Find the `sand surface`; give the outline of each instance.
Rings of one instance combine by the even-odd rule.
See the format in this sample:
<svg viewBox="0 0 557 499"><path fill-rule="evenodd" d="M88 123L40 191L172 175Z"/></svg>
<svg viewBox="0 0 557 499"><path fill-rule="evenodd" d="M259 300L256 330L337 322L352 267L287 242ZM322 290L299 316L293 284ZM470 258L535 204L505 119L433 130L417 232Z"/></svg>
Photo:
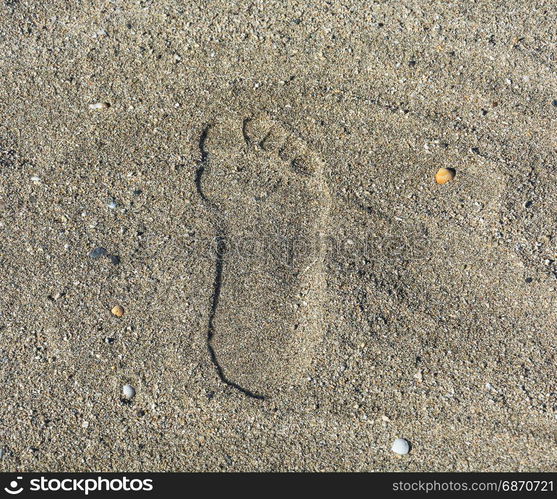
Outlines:
<svg viewBox="0 0 557 499"><path fill-rule="evenodd" d="M297 471L555 471L557 408L557 241L556 132L557 102L555 1L365 1L85 0L3 0L0 4L0 354L0 470L5 471ZM283 253L258 243L277 240L321 242ZM456 169L455 181L438 186L433 177L441 166ZM400 458L389 449L397 436L411 442L411 453ZM126 383L136 390L131 400L121 396ZM117 304L125 308L122 318L110 313Z"/></svg>

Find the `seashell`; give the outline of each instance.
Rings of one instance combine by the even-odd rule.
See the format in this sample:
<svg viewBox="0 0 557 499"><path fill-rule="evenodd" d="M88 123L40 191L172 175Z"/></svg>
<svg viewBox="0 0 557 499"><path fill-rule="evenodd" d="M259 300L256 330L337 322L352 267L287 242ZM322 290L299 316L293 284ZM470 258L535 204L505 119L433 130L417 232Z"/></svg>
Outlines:
<svg viewBox="0 0 557 499"><path fill-rule="evenodd" d="M435 177L435 181L439 184L444 184L451 181L455 178L456 172L456 170L451 168L440 168L436 174Z"/></svg>
<svg viewBox="0 0 557 499"><path fill-rule="evenodd" d="M408 441L404 439L400 438L397 438L394 442L392 446L391 450L397 454L401 455L405 455L409 453L410 449L410 445Z"/></svg>
<svg viewBox="0 0 557 499"><path fill-rule="evenodd" d="M122 392L123 396L127 399L130 399L134 397L136 392L133 386L127 384L122 387Z"/></svg>
<svg viewBox="0 0 557 499"><path fill-rule="evenodd" d="M111 313L115 316L118 317L122 317L124 314L124 310L122 306L118 305L116 305L111 309Z"/></svg>
<svg viewBox="0 0 557 499"><path fill-rule="evenodd" d="M97 110L106 109L110 107L110 103L104 102L99 102L97 103L89 104L89 109L93 110Z"/></svg>

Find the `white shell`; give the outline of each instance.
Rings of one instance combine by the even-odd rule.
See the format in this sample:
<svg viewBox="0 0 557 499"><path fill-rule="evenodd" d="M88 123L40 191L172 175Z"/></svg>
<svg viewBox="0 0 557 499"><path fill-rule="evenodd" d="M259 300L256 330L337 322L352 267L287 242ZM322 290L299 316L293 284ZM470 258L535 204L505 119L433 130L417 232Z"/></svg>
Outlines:
<svg viewBox="0 0 557 499"><path fill-rule="evenodd" d="M94 110L105 109L109 107L109 104L103 102L99 102L97 103L89 104L89 109Z"/></svg>
<svg viewBox="0 0 557 499"><path fill-rule="evenodd" d="M410 446L408 441L404 439L400 438L397 438L394 442L392 446L391 450L397 454L401 455L405 455L409 453L410 449Z"/></svg>
<svg viewBox="0 0 557 499"><path fill-rule="evenodd" d="M130 399L134 397L136 392L135 391L134 387L128 384L127 384L123 386L122 391L123 394L125 398Z"/></svg>

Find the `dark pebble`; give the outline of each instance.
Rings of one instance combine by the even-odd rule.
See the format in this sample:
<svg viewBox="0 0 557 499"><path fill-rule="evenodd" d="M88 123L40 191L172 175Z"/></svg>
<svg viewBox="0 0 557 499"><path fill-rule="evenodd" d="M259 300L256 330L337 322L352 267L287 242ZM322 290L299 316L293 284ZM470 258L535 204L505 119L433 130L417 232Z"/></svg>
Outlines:
<svg viewBox="0 0 557 499"><path fill-rule="evenodd" d="M92 259L97 259L107 255L108 253L106 249L102 247L97 247L90 252L89 255Z"/></svg>
<svg viewBox="0 0 557 499"><path fill-rule="evenodd" d="M108 256L113 264L115 265L119 265L121 261L119 256L115 255L108 255Z"/></svg>

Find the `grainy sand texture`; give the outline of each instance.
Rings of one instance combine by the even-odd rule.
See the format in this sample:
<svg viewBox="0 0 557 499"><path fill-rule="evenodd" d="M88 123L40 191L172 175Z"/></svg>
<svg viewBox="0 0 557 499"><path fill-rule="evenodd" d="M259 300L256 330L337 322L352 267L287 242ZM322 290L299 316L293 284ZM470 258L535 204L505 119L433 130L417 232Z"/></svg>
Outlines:
<svg viewBox="0 0 557 499"><path fill-rule="evenodd" d="M557 456L557 164L556 1L175 0L1 0L0 15L0 471L555 471ZM400 456L390 449L397 437L410 442L410 453Z"/></svg>

